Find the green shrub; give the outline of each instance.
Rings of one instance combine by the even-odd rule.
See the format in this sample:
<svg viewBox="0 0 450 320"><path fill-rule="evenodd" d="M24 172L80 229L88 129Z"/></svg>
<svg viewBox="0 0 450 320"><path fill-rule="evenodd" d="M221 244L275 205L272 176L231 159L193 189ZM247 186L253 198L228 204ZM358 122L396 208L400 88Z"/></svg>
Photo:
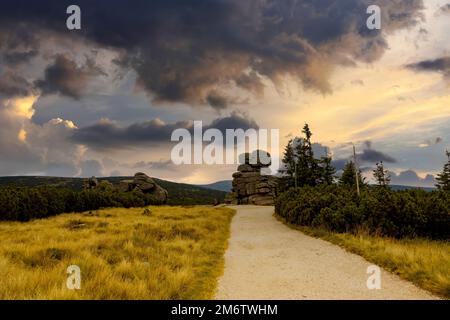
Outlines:
<svg viewBox="0 0 450 320"><path fill-rule="evenodd" d="M0 220L28 221L32 219L49 217L66 212L82 212L107 207L141 207L149 205L156 205L160 204L153 196L144 194L136 191L130 192L119 192L107 189L99 190L91 190L75 191L70 189L66 189L53 187L26 187L14 188L8 187L6 188L0 188Z"/></svg>
<svg viewBox="0 0 450 320"><path fill-rule="evenodd" d="M420 236L433 238L450 239L450 194L442 192L426 192L422 190L393 191L387 188L365 188L359 198L353 189L334 185L327 186L305 187L289 190L278 197L275 207L276 214L290 223L302 226L322 227L334 232L356 232L361 229L368 230L371 234L375 234L399 238Z"/></svg>

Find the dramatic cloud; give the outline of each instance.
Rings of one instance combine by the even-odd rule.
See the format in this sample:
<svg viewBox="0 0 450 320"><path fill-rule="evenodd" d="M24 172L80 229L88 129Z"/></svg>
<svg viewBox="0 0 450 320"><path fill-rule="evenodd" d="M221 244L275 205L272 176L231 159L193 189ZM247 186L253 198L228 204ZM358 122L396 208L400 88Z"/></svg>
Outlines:
<svg viewBox="0 0 450 320"><path fill-rule="evenodd" d="M47 67L45 71L45 75L44 79L35 81L36 88L39 88L44 95L57 93L71 97L75 99L79 99L87 85L89 78L98 75L105 73L100 69L88 58L86 64L80 67L66 56L62 55L57 55L53 64Z"/></svg>
<svg viewBox="0 0 450 320"><path fill-rule="evenodd" d="M159 143L166 143L170 142L171 133L176 129L181 128L192 129L192 124L186 121L168 124L159 119L155 119L140 123L133 124L129 126L123 127L107 119L105 119L93 125L76 130L72 138L74 142L86 145L95 149L132 148L138 145L145 145Z"/></svg>
<svg viewBox="0 0 450 320"><path fill-rule="evenodd" d="M39 42L37 38L37 33L29 29L28 23L16 23L15 25L11 25L3 19L0 23L0 61L3 66L14 67L14 68L29 61L33 58L38 56L39 52ZM3 10L0 14L4 14Z"/></svg>
<svg viewBox="0 0 450 320"><path fill-rule="evenodd" d="M305 88L324 93L332 92L328 79L336 65L354 65L357 61L372 62L380 58L388 47L385 36L392 32L414 25L420 19L423 6L422 0L397 1L385 0L349 0L343 3L329 0L322 1L292 0L286 1L262 0L160 1L133 1L132 5L124 1L93 1L81 0L76 3L82 8L82 31L69 33L64 24L65 11L70 1L62 0L57 2L48 0L36 2L17 0L3 3L0 15L0 28L13 33L20 27L24 38L27 30L36 34L40 31L52 32L53 37L76 37L86 39L96 46L117 51L120 55L116 64L126 69L133 68L137 73L139 86L148 92L156 101L181 102L193 105L208 104L217 109L224 109L229 105L228 96L217 93L218 88L236 86L260 95L263 91L262 78L268 79L278 86L286 75L301 82ZM45 79L38 83L45 93L57 92L78 98L83 85L78 68L69 62L61 59L47 69ZM383 20L383 32L366 28L367 6L377 4L382 8ZM36 55L33 48L10 60L20 60Z"/></svg>
<svg viewBox="0 0 450 320"><path fill-rule="evenodd" d="M411 170L401 171L399 174L393 173L395 172L390 172L391 178L391 183L395 185L417 186L418 187L434 187L436 183L434 176L429 174L424 178L419 177L415 171Z"/></svg>
<svg viewBox="0 0 450 320"><path fill-rule="evenodd" d="M362 171L363 170L363 166L367 166L382 161L386 163L397 163L397 159L389 155L384 152L374 149L372 145L372 141L368 140L362 143L362 146L358 146L357 148L362 151L356 153L357 161ZM353 146L350 142L339 146L333 149L338 154L337 159L333 161L333 164L337 170L343 169L345 165L348 161L354 161L353 154ZM370 169L370 167L367 168Z"/></svg>
<svg viewBox="0 0 450 320"><path fill-rule="evenodd" d="M425 71L438 72L442 73L445 77L450 77L450 56L446 56L444 57L443 57L431 60L427 60L421 61L417 63L407 65L408 68L417 71Z"/></svg>
<svg viewBox="0 0 450 320"><path fill-rule="evenodd" d="M177 127L192 131L192 119L204 120L204 129L258 128L258 123L280 129L283 137L304 122L310 123L317 139L330 146L336 160L333 164L340 170L352 153L351 146L341 150L333 146L347 141L357 143L359 166L372 169L375 162L383 160L388 168L396 173L410 167L419 172L434 172L442 168L444 143L449 141L446 86L435 84L440 72L447 80L449 73L447 48L448 6L438 9L445 1L439 1L424 8L422 0L245 0L171 0L136 0L131 3L117 0L77 1L82 13L82 30L66 29L66 7L74 3L68 0L3 0L0 12L0 169L0 175L35 174L82 176L105 174L126 175L148 170L154 176L192 182L228 179L236 167L223 168L203 166L174 168L167 161L171 147L170 135ZM382 30L369 30L366 26L367 6L377 4L382 9ZM256 118L257 122L242 114L230 114L230 110L244 110ZM314 144L316 157L326 153L324 145ZM358 142L371 138L377 145L361 147ZM416 62L406 66L404 61Z"/></svg>
<svg viewBox="0 0 450 320"><path fill-rule="evenodd" d="M363 153L359 155L359 159L363 161L370 162L377 162L381 161L390 163L394 163L398 161L397 160L390 156L385 154L385 153L375 150L369 149L365 149L367 150L363 150Z"/></svg>
<svg viewBox="0 0 450 320"><path fill-rule="evenodd" d="M0 75L0 94L7 97L20 96L25 96L30 94L32 90L31 84L24 78L16 74L11 71L7 71L6 73Z"/></svg>
<svg viewBox="0 0 450 320"><path fill-rule="evenodd" d="M192 121L184 121L168 124L159 119L133 124L129 126L123 127L112 121L105 119L91 126L85 127L75 131L72 137L72 141L97 149L132 148L137 146L163 144L169 144L172 132L177 129L183 128L193 132L193 125ZM204 124L203 129L215 128L225 133L226 129L242 129L246 130L250 128L258 129L258 126L255 121L233 112L230 116L216 119L209 125Z"/></svg>
<svg viewBox="0 0 450 320"><path fill-rule="evenodd" d="M229 116L216 119L208 126L207 125L206 129L213 128L220 130L224 135L227 129L241 129L245 130L250 129L259 129L258 124L247 116L245 115L241 115L238 113L234 112Z"/></svg>
<svg viewBox="0 0 450 320"><path fill-rule="evenodd" d="M3 55L3 59L4 61L7 65L16 66L27 62L38 55L38 51L34 49L29 49L31 50L21 51L15 51L7 52Z"/></svg>
<svg viewBox="0 0 450 320"><path fill-rule="evenodd" d="M72 131L77 127L70 121L59 119L54 119L42 125L36 125L30 122L31 112L31 106L34 102L33 98L27 99L10 99L5 101L0 98L0 148L2 151L0 154L0 175L35 174L40 174L72 176L78 174L78 165L81 156L80 147L68 142L68 138L72 135Z"/></svg>
<svg viewBox="0 0 450 320"><path fill-rule="evenodd" d="M366 141L365 144L365 148L362 153L357 154L358 161L368 162L370 163L374 163L382 161L388 163L396 163L397 161L396 159L380 151L379 151L372 149L372 142L370 141Z"/></svg>

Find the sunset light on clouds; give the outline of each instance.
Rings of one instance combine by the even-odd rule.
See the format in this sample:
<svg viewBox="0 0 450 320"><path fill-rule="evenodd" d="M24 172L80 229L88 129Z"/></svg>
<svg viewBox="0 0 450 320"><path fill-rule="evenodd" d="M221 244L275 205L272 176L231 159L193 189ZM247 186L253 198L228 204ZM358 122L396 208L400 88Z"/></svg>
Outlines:
<svg viewBox="0 0 450 320"><path fill-rule="evenodd" d="M324 1L314 4L310 1L287 1L282 4L269 1L211 1L205 6L190 11L179 1L169 4L157 1L137 12L132 22L116 14L112 20L104 16L104 4L89 11L90 1L80 1L80 7L86 6L82 30L69 32L54 11L46 11L47 0L40 2L41 10L31 6L30 11L46 12L47 17L37 20L27 12L19 13L13 5L4 4L0 18L0 148L0 175L44 175L83 176L82 163L96 163L96 175L129 175L138 170L165 179L193 183L205 183L230 179L234 166L175 167L170 161L170 131L201 119L205 126L280 129L280 150L308 122L313 132L313 140L331 151L335 161L348 159L351 155L349 144L354 142L359 153L382 154L393 160L385 164L395 174L411 170L418 175L416 181L394 181L399 184L432 186L434 181L422 179L439 171L445 158L445 149L450 147L450 18L446 0L415 1L373 1L383 9L382 30L371 33L364 29L368 1L353 0L341 6L338 1ZM377 160L366 156L360 165L369 172ZM317 14L319 9L335 13L329 20ZM99 22L118 21L114 28ZM166 20L165 14L177 12L175 18ZM118 13L122 4L111 2Z"/></svg>

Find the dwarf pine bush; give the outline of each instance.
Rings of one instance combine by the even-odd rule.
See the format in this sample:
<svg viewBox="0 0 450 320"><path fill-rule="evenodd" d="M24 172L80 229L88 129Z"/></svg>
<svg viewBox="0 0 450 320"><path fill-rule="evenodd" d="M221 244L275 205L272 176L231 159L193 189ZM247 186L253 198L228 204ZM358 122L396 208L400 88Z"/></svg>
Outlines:
<svg viewBox="0 0 450 320"><path fill-rule="evenodd" d="M365 188L359 198L353 189L334 185L323 185L314 187L309 186L291 189L277 197L275 208L276 214L292 224L303 226L321 227L334 232L357 232L362 229L374 234L399 238L420 236L441 239L450 239L450 193L436 191L430 192L418 190L394 191L388 188Z"/></svg>

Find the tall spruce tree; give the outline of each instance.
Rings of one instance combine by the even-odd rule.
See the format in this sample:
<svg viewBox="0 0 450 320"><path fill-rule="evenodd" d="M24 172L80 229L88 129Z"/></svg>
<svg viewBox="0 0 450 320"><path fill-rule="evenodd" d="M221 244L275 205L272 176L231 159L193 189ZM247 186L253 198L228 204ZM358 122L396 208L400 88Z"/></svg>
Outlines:
<svg viewBox="0 0 450 320"><path fill-rule="evenodd" d="M376 163L376 168L377 169L373 170L373 175L376 181L378 186L383 187L387 187L390 183L391 178L387 170L384 169L384 166L382 161L378 162L380 163Z"/></svg>
<svg viewBox="0 0 450 320"><path fill-rule="evenodd" d="M356 185L356 167L353 161L348 161L345 166L342 174L339 180L339 184L345 186L351 187L355 187ZM358 175L359 183L360 187L364 187L366 185L365 178L361 176L363 175L362 174L361 170L358 170Z"/></svg>
<svg viewBox="0 0 450 320"><path fill-rule="evenodd" d="M330 185L334 183L335 173L336 175L336 169L332 166L331 161L332 163L332 159L328 154L325 156L321 157L319 165L320 175L319 179L319 183L323 184L327 184Z"/></svg>
<svg viewBox="0 0 450 320"><path fill-rule="evenodd" d="M335 179L336 169L333 167L332 162L332 158L328 151L328 148L324 148L325 155L321 157L321 158L318 162L318 170L319 175L318 182L321 184L327 184L329 185L334 183Z"/></svg>
<svg viewBox="0 0 450 320"><path fill-rule="evenodd" d="M313 186L317 185L320 181L320 174L321 174L317 159L315 159L311 141L312 133L310 129L308 124L305 124L302 130L303 135L304 133L304 138L300 139L299 143L297 144L296 151L298 161L297 162L297 179L300 186L308 185Z"/></svg>
<svg viewBox="0 0 450 320"><path fill-rule="evenodd" d="M295 152L293 145L293 141L291 138L285 148L283 158L283 163L285 164L286 168L286 172L290 177L294 177L296 161L295 163L295 156L294 152Z"/></svg>
<svg viewBox="0 0 450 320"><path fill-rule="evenodd" d="M437 180L437 184L436 185L439 190L444 191L450 191L450 153L447 149L446 153L448 160L448 161L444 166L443 171L439 174L438 175L436 179Z"/></svg>

